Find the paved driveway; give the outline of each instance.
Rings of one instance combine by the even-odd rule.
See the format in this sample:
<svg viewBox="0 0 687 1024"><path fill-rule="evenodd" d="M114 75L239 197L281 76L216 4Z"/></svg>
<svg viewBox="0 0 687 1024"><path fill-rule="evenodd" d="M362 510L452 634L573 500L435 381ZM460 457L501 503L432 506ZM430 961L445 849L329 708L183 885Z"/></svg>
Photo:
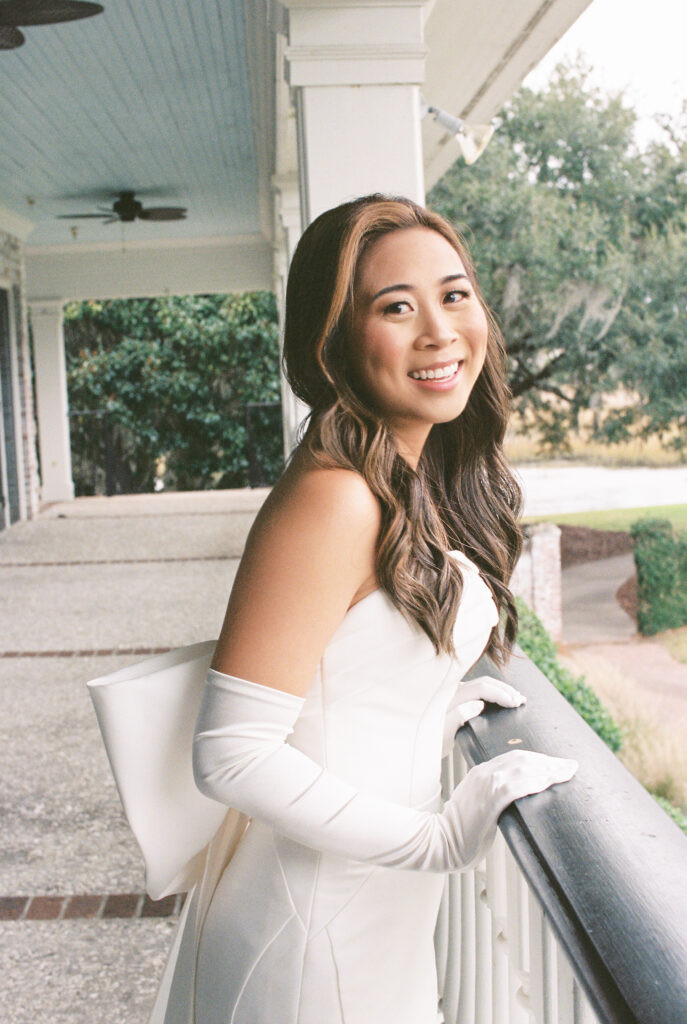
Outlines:
<svg viewBox="0 0 687 1024"><path fill-rule="evenodd" d="M615 595L619 587L636 572L632 552L621 555L572 566L562 572L562 617L563 621L562 642L568 645L582 645L596 643L610 643L628 641L637 635L636 623L618 604Z"/></svg>
<svg viewBox="0 0 687 1024"><path fill-rule="evenodd" d="M545 515L570 512L607 509L642 507L667 504L687 504L687 467L655 468L624 468L614 469L597 466L565 466L536 464L518 467L517 471L525 489L525 515Z"/></svg>

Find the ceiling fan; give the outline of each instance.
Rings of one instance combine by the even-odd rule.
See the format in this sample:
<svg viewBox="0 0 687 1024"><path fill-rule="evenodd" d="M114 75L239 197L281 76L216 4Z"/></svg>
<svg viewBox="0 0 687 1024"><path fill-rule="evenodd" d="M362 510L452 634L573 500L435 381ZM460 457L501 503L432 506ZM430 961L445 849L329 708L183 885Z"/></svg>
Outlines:
<svg viewBox="0 0 687 1024"><path fill-rule="evenodd" d="M152 221L172 221L186 219L186 208L174 206L143 207L142 203L136 199L134 191L121 191L111 208L107 207L99 207L100 212L59 215L59 219L99 219L105 224L117 222L129 223L137 219Z"/></svg>
<svg viewBox="0 0 687 1024"><path fill-rule="evenodd" d="M81 0L0 0L0 50L10 50L20 47L26 40L18 26L27 27L57 23L81 19L102 13L103 8L100 4Z"/></svg>

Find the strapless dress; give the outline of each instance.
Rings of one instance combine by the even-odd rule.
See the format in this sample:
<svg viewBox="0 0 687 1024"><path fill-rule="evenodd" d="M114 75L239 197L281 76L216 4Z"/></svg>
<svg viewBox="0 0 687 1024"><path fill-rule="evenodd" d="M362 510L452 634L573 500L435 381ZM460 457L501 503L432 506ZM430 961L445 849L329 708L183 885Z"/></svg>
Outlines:
<svg viewBox="0 0 687 1024"><path fill-rule="evenodd" d="M433 936L445 880L443 875L373 866L308 848L253 819L219 882L202 929L196 968L196 1024L436 1024L438 997ZM406 806L434 811L441 808L440 781L444 718L458 681L482 654L498 617L495 601L473 562L460 552L452 552L463 574L464 587L454 629L455 657L436 653L426 634L402 615L383 591L375 590L351 607L325 650L289 743L358 789Z"/></svg>

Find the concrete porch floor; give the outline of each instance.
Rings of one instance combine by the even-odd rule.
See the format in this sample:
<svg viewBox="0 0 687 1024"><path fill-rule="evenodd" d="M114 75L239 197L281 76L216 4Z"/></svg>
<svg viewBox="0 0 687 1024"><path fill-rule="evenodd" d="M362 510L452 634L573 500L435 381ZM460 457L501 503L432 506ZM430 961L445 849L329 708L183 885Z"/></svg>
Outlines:
<svg viewBox="0 0 687 1024"><path fill-rule="evenodd" d="M88 680L143 657L146 650L180 645L217 636L247 530L267 491L243 491L85 499L45 508L37 521L20 523L0 537L0 689L3 699L0 721L3 833L0 856L0 900L6 916L19 912L19 919L0 920L0 967L4 979L0 1019L16 1024L145 1024L177 917L124 917L107 895L143 893L141 858L125 824L85 684ZM102 898L84 903L62 901L61 897L83 894ZM10 902L21 897L59 896L60 900L35 899L32 904ZM39 919L59 911L59 919Z"/></svg>

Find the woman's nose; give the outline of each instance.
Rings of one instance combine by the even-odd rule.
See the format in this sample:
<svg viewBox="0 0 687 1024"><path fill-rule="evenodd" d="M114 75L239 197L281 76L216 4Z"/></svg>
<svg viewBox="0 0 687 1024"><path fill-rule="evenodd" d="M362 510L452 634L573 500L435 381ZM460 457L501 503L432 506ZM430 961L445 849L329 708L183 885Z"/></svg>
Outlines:
<svg viewBox="0 0 687 1024"><path fill-rule="evenodd" d="M423 316L418 338L418 342L424 347L433 346L441 349L451 344L456 338L456 331L449 315L444 309L438 310L426 310Z"/></svg>

